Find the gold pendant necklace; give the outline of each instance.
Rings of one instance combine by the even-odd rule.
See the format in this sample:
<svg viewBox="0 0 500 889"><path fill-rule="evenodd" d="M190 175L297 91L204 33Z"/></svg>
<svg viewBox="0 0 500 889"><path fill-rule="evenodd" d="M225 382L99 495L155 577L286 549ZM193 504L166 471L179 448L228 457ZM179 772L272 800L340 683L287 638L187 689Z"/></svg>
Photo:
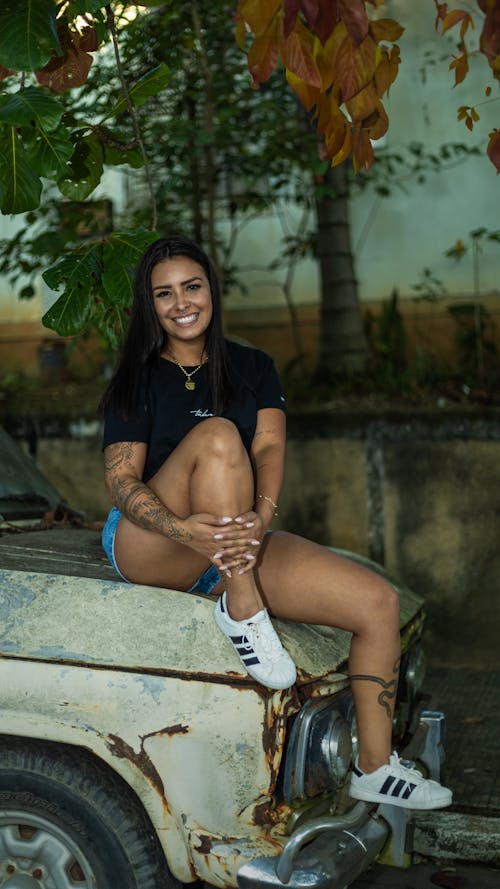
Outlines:
<svg viewBox="0 0 500 889"><path fill-rule="evenodd" d="M184 374L187 378L184 385L187 390L192 391L196 389L196 384L191 378L202 366L202 364L198 365L195 369L189 372L177 361L173 355L171 355L173 360Z"/></svg>

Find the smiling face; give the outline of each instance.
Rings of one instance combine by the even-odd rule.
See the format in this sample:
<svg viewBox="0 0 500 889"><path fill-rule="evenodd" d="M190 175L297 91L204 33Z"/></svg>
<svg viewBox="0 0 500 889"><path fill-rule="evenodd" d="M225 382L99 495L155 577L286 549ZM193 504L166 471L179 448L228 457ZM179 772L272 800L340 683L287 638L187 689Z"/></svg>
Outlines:
<svg viewBox="0 0 500 889"><path fill-rule="evenodd" d="M178 256L158 263L153 269L151 275L151 284L155 311L159 321L168 338L166 345L172 355L183 364L193 360L196 364L201 358L205 343L206 332L212 316L212 301L209 283L204 269L195 261L187 257Z"/></svg>

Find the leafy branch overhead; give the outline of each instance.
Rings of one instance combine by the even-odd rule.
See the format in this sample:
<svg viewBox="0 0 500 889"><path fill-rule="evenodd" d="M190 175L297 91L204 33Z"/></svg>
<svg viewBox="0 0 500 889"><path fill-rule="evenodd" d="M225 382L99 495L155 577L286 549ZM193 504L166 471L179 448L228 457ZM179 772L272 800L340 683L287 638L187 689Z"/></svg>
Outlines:
<svg viewBox="0 0 500 889"><path fill-rule="evenodd" d="M434 0L437 12L436 29L441 25L441 33L444 34L459 26L458 52L453 57L449 67L455 74L455 86L463 82L469 71L469 59L471 55L481 53L485 58L495 79L500 81L500 0L477 0L475 12L480 21L481 29L477 48L472 49L468 46L466 38L475 30L475 22L469 7L465 9L453 9L448 12L448 4ZM500 128L495 128L490 132L487 148L487 154L499 174L500 170ZM481 119L476 107L481 102L473 106L459 106L457 113L457 118L464 121L468 129L472 131L474 124ZM491 101L492 87L487 85L485 92L486 101Z"/></svg>
<svg viewBox="0 0 500 889"><path fill-rule="evenodd" d="M96 0L73 0L58 3L54 0L4 0L0 9L0 212L7 214L27 213L40 208L45 181L54 183L63 199L80 202L88 198L100 183L105 167L126 164L144 169L147 178L147 164L134 110L167 86L171 75L166 64L157 65L128 86L121 70L115 16L111 6ZM157 236L152 232L115 234L78 246L78 238L59 263L44 273L46 283L64 291L43 320L45 325L66 336L78 333L90 320L113 339L123 322L123 310L130 300L131 273L142 248ZM114 45L116 65L107 67L116 82L115 98L97 120L93 106L68 93L86 83L96 53L108 51ZM154 197L151 191L152 224L155 228Z"/></svg>
<svg viewBox="0 0 500 889"><path fill-rule="evenodd" d="M238 0L237 40L248 57L248 65L255 89L268 79L281 61L288 82L309 114L318 134L323 137L325 155L335 167L352 154L355 172L362 167L369 169L374 160L373 143L387 132L389 122L382 100L397 77L400 60L398 41L404 30L396 20L377 16L384 0ZM477 0L474 12L482 23L478 49L486 58L495 78L500 78L500 0ZM460 25L459 53L453 57L449 68L455 71L455 84L460 83L468 73L470 51L466 44L467 31L474 28L474 20L469 10L455 9L448 11L448 4L435 1L437 16L436 28L442 21L442 34ZM494 129L489 136L487 154L500 172L500 130ZM470 130L479 117L476 108L461 106L458 113ZM370 20L368 7L374 7L378 13ZM491 89L487 87L486 96L490 97Z"/></svg>
<svg viewBox="0 0 500 889"><path fill-rule="evenodd" d="M382 100L397 76L400 59L398 41L404 30L397 21L387 18L369 20L366 0L271 0L265 4L257 0L239 0L237 38L242 48L246 49L247 33L253 33L253 41L248 50L248 64L255 88L269 78L281 57L288 82L311 117L317 131L324 139L326 155L334 165L340 164L352 153L355 172L361 167L369 169L374 159L372 141L381 138L387 130L389 122ZM371 0L373 6L381 5L380 0Z"/></svg>

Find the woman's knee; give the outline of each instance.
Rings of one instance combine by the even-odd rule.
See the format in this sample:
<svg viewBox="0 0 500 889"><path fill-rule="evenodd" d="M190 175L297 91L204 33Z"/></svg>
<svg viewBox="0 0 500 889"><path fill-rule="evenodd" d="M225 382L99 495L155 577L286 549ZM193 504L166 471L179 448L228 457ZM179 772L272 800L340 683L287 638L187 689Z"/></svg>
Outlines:
<svg viewBox="0 0 500 889"><path fill-rule="evenodd" d="M365 629L371 632L377 631L377 628L383 628L384 633L391 634L399 634L400 624L400 602L398 594L394 587L388 582L377 576L376 582L372 588L367 598L367 606L363 616L366 625Z"/></svg>
<svg viewBox="0 0 500 889"><path fill-rule="evenodd" d="M197 433L197 437L203 441L203 453L204 457L210 454L217 458L233 461L238 460L248 460L239 431L234 423L226 418L216 417L204 420L192 431Z"/></svg>

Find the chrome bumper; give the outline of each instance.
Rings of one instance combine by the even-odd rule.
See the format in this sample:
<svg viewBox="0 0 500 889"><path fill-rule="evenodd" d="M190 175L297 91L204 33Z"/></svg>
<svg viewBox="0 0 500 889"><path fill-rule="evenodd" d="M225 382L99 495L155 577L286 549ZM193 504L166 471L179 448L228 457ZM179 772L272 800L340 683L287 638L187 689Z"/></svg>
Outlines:
<svg viewBox="0 0 500 889"><path fill-rule="evenodd" d="M313 819L296 829L286 842L280 856L255 859L239 868L237 877L239 889L255 889L267 887L287 887L291 889L344 889L364 871L384 851L384 861L401 867L409 866L411 853L411 811L384 804L378 807L364 802L357 802L346 815ZM443 740L444 730L444 714L433 711L423 711L416 731L409 745L402 753L403 758L420 760L428 769L431 777L438 781L444 756Z"/></svg>

